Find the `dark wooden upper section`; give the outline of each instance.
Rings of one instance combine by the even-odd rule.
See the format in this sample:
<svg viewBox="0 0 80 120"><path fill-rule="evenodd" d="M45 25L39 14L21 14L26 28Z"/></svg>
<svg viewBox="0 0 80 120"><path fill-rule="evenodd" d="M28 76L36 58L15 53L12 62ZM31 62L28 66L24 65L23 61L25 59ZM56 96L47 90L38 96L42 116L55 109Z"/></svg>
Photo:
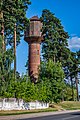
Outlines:
<svg viewBox="0 0 80 120"><path fill-rule="evenodd" d="M39 16L33 16L30 20L30 22L29 27L26 28L25 35L25 41L29 43L35 41L33 42L37 41L36 42L38 41L41 42L43 39L41 30L42 28L42 24L39 18L37 17Z"/></svg>

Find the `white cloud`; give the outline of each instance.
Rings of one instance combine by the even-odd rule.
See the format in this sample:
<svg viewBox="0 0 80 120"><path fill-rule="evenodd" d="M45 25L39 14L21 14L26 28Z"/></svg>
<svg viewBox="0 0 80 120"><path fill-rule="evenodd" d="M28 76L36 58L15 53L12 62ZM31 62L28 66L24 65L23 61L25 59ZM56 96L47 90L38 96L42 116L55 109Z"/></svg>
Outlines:
<svg viewBox="0 0 80 120"><path fill-rule="evenodd" d="M73 37L68 40L68 43L70 50L74 51L72 50L77 51L80 49L80 38L76 36L77 37Z"/></svg>

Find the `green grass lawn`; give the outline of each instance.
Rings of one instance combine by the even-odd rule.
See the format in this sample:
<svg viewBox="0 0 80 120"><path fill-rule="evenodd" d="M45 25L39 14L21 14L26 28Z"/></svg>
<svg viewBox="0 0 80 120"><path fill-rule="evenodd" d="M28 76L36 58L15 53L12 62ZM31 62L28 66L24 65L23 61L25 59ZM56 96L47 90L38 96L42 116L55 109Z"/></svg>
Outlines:
<svg viewBox="0 0 80 120"><path fill-rule="evenodd" d="M73 110L80 109L80 101L65 101L58 104L58 105L62 107L64 109L69 110Z"/></svg>
<svg viewBox="0 0 80 120"><path fill-rule="evenodd" d="M12 110L4 111L0 111L0 116L9 115L13 115L26 114L36 113L43 112L48 112L57 111L57 109L55 108L48 108L46 109L31 110Z"/></svg>

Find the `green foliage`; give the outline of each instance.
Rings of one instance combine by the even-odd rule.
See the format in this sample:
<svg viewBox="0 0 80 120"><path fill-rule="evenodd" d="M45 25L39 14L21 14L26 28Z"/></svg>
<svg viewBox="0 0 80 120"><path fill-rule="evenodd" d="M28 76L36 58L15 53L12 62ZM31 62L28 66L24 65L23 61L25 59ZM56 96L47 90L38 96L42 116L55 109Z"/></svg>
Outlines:
<svg viewBox="0 0 80 120"><path fill-rule="evenodd" d="M38 101L43 101L47 102L48 100L47 101L47 97L46 93L47 89L46 85L41 83L35 84L31 82L30 83L30 79L24 76L25 77L18 78L15 82L14 77L13 79L11 74L11 79L10 79L5 82L1 82L0 93L0 97L6 98L4 97L8 98L13 97L17 98L21 98L26 101L28 102L31 101L40 100Z"/></svg>
<svg viewBox="0 0 80 120"><path fill-rule="evenodd" d="M0 22L3 22L4 24L4 29L5 27L4 31L5 35L5 39L6 41L6 38L8 43L6 44L11 44L9 45L13 46L14 30L14 25L16 22L17 36L17 44L19 43L20 39L20 38L22 35L22 33L27 26L29 22L27 18L26 17L26 11L28 8L29 3L30 5L30 1L28 0L13 0L15 1L11 0L1 0L1 5L0 3L1 7L0 12L3 13L3 16L0 20Z"/></svg>
<svg viewBox="0 0 80 120"><path fill-rule="evenodd" d="M40 78L44 83L45 80L47 87L48 90L49 88L48 92L49 90L48 97L49 101L53 102L51 101L53 101L57 102L61 100L62 100L62 92L65 86L64 81L64 73L62 69L61 64L59 62L55 63L51 60L48 61L50 62L43 63L41 67Z"/></svg>
<svg viewBox="0 0 80 120"><path fill-rule="evenodd" d="M14 58L14 52L13 48L14 44L14 25L16 24L17 41L17 45L19 44L21 36L23 36L24 32L24 31L26 28L29 22L29 21L26 17L26 11L28 8L29 3L30 5L30 1L28 0L1 0L0 3L0 96L5 97L15 97L17 96L18 98L22 96L20 95L21 89L21 82L18 81L14 82L13 71L11 69L11 63L13 62ZM3 48L3 45L5 47L5 51ZM7 49L7 45L8 47L10 49ZM4 45L3 44L4 42Z"/></svg>
<svg viewBox="0 0 80 120"><path fill-rule="evenodd" d="M56 17L55 16L55 15L48 10L47 11L46 9L42 11L42 13L41 20L43 24L42 33L44 37L43 48L42 47L43 56L46 60L51 59L55 62L60 61L62 64L64 59L65 60L66 60L65 58L65 54L68 48L67 49L68 44L67 41L68 37L69 37L67 32L65 32L63 26L61 25L61 21Z"/></svg>
<svg viewBox="0 0 80 120"><path fill-rule="evenodd" d="M45 8L42 12L41 20L43 24L42 31L42 33L44 37L44 41L42 45L43 59L45 61L49 61L50 58L55 63L59 61L60 62L61 62L63 70L64 70L65 76L67 80L68 78L71 82L72 90L73 92L73 88L75 85L73 81L73 78L77 77L77 76L80 71L79 64L80 66L80 51L76 52L77 53L71 52L68 48L68 42L67 40L69 37L67 32L65 32L60 20L56 17L55 16L55 15L48 10L46 9ZM52 75L52 71L50 71L51 73L50 77ZM46 71L46 75L48 78L48 75ZM44 72L45 67L43 70L43 74ZM55 76L52 77L55 79ZM50 70L49 68L47 69ZM77 82L76 85L77 87Z"/></svg>
<svg viewBox="0 0 80 120"><path fill-rule="evenodd" d="M70 74L72 78L73 77L77 75L77 71L74 70L78 70L80 71L78 68L80 63L80 51L79 51L75 54L71 52L68 48L67 39L69 37L67 32L65 32L60 20L54 16L55 15L48 10L43 10L41 20L43 24L42 33L44 37L43 48L43 56L45 63L44 61L41 65L40 72L39 81L37 84L31 83L29 78L25 76L20 77L18 72L16 72L16 81L14 80L13 71L12 69L11 71L11 64L14 58L13 53L13 47L14 29L14 25L16 22L17 40L17 45L18 45L20 41L20 37L23 36L23 33L29 22L29 21L26 17L26 11L30 2L29 0L13 0L15 1L9 0L1 0L0 9L1 7L0 14L3 13L3 17L1 18L0 18L1 25L3 22L4 28L4 40L6 44L5 43L6 46L9 45L11 46L10 49L3 51L2 47L3 39L1 34L0 37L0 97L8 97L6 98L12 97L21 98L26 101L34 101L36 100L48 102L58 102L64 99L67 100L71 100L71 87L66 85L64 81L64 77L68 75L67 74ZM0 24L0 33L2 29L2 27ZM64 71L65 73L65 74L64 76Z"/></svg>

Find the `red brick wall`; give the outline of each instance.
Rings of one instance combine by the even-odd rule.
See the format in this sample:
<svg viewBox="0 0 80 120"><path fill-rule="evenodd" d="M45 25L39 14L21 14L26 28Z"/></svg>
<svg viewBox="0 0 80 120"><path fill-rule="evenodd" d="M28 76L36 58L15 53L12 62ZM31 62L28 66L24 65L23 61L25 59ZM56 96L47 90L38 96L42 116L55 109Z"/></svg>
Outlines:
<svg viewBox="0 0 80 120"><path fill-rule="evenodd" d="M30 76L34 75L34 77L38 77L38 70L40 63L40 43L30 43L29 46L29 74Z"/></svg>

